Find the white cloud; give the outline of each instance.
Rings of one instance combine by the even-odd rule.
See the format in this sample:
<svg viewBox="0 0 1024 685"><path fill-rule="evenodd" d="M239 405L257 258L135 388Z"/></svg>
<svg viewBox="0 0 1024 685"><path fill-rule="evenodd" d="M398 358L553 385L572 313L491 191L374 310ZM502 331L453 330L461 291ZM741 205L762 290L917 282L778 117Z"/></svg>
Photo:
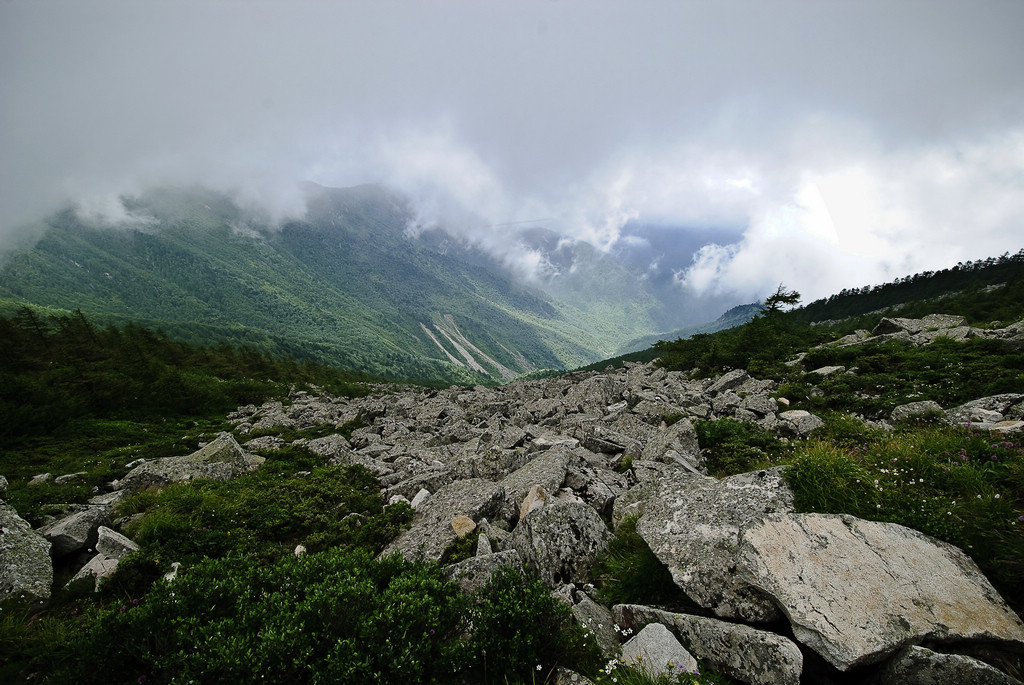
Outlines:
<svg viewBox="0 0 1024 685"><path fill-rule="evenodd" d="M615 246L627 221L744 233L739 242L707 247L681 279L695 289L751 299L785 282L808 297L1019 248L1024 187L1022 170L1024 3L896 0L831 3L743 0L728 3L588 0L490 2L382 0L374 3L274 2L268 0L158 3L9 0L0 5L0 248L23 222L34 221L69 199L94 203L154 185L200 183L224 190L280 219L303 211L297 183L306 180L334 186L386 181L411 195L424 225L435 222L527 271L546 268L537 255L521 253L508 223L545 218L544 225L603 248Z"/></svg>

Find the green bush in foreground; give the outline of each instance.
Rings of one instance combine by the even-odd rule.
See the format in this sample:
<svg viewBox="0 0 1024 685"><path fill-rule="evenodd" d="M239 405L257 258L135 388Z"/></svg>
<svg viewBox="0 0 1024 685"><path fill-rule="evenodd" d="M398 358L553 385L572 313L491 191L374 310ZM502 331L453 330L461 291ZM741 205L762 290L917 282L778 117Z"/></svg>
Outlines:
<svg viewBox="0 0 1024 685"><path fill-rule="evenodd" d="M477 597L468 596L444 576L440 566L393 556L375 560L366 552L334 551L287 557L267 566L239 556L204 562L182 574L173 583L158 582L144 598L114 603L99 611L49 657L45 682L107 683L226 682L309 683L452 682L529 677L539 664L547 672L565 665L594 672L600 664L599 652L584 630L572 622L568 607L556 600L539 581L510 566L499 570Z"/></svg>

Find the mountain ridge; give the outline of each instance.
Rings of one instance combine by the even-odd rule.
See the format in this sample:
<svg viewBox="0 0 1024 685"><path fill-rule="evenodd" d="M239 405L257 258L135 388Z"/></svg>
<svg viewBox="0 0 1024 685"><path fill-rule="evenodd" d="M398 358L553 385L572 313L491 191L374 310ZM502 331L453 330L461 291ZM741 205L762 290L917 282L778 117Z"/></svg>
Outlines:
<svg viewBox="0 0 1024 685"><path fill-rule="evenodd" d="M197 344L219 339L393 378L427 378L449 382L498 382L539 369L570 369L613 355L626 341L657 332L665 318L656 312L661 305L637 284L628 270L583 243L568 247L561 266L580 265L572 278L547 287L517 281L493 258L459 239L415 238L407 230L415 215L408 200L377 184L337 189L308 184L306 216L276 225L243 210L226 195L198 188L162 188L123 200L128 225L111 226L83 219L71 208L48 218L45 233L33 248L10 255L0 270L0 305L9 311L25 304L65 311L80 310L101 323L139 322Z"/></svg>

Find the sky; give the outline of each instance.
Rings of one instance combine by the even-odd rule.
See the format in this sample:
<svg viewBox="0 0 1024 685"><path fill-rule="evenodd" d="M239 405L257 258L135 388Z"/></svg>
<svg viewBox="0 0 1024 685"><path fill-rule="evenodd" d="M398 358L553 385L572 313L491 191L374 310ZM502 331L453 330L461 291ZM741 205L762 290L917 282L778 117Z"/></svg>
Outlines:
<svg viewBox="0 0 1024 685"><path fill-rule="evenodd" d="M440 225L527 269L537 255L520 254L508 225L541 225L609 251L638 240L630 226L654 225L709 238L691 260L671 265L678 287L742 302L765 296L782 281L809 301L833 292L1024 248L1024 3L1017 0L720 0L600 0L148 1L1 0L0 5L0 251L25 244L25 227L71 200L86 214L119 220L119 196L157 185L197 183L224 190L279 221L303 213L301 180L340 187L369 182L390 184L413 199L421 226Z"/></svg>

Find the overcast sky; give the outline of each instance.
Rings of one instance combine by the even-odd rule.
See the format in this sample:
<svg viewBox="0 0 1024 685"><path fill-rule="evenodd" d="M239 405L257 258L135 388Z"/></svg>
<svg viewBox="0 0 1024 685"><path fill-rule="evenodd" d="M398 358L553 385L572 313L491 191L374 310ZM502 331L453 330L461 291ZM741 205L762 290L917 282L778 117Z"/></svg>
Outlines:
<svg viewBox="0 0 1024 685"><path fill-rule="evenodd" d="M470 1L276 2L207 0L194 2L4 0L0 5L0 246L11 243L19 228L71 198L91 211L113 213L113 197L157 184L202 183L229 190L280 217L302 212L297 180L338 186L386 182L413 196L424 223L439 221L501 251L508 229L482 226L531 220L610 249L628 221L724 231L677 275L681 285L750 301L784 282L810 300L838 290L1024 248L1024 1L745 1Z"/></svg>

